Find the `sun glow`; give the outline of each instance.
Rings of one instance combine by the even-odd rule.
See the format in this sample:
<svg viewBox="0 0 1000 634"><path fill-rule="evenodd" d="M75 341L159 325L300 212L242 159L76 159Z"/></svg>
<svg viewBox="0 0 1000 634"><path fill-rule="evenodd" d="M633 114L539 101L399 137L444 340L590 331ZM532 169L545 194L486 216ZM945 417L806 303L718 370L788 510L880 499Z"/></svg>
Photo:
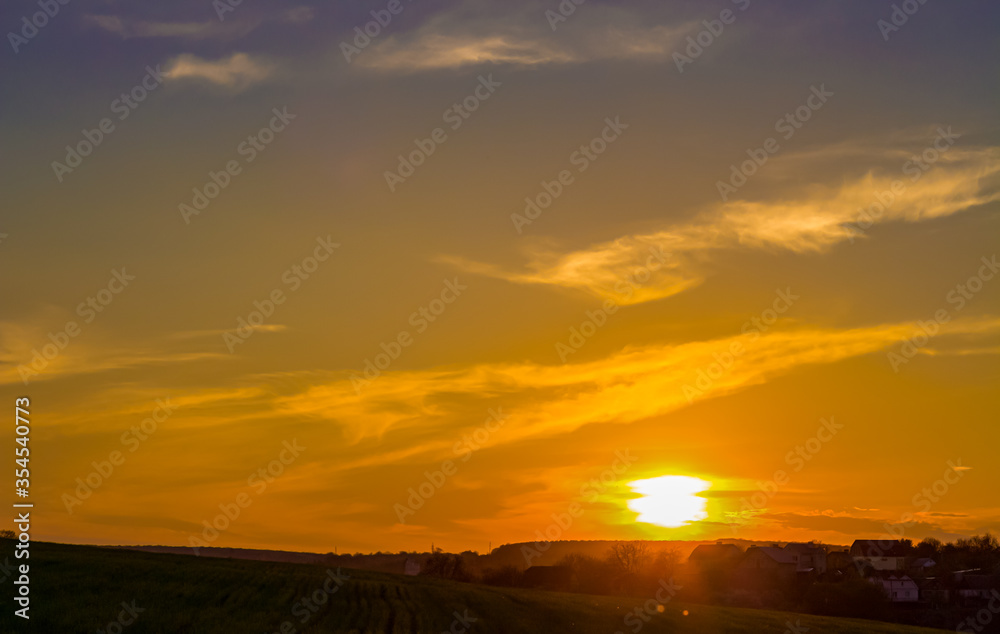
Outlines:
<svg viewBox="0 0 1000 634"><path fill-rule="evenodd" d="M711 482L688 476L662 476L660 477L630 482L629 486L644 497L628 500L628 508L639 514L636 521L674 528L683 526L695 521L704 520L708 515L706 510L707 500L697 495L711 487Z"/></svg>

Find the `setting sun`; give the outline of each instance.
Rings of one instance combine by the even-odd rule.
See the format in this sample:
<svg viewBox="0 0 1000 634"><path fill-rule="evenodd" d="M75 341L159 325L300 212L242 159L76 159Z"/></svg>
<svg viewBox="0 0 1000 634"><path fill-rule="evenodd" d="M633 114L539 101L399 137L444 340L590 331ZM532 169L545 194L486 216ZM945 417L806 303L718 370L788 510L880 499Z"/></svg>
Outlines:
<svg viewBox="0 0 1000 634"><path fill-rule="evenodd" d="M663 476L659 477L631 482L629 486L644 497L629 500L628 507L638 514L636 521L654 524L666 527L676 528L707 517L706 505L708 500L697 495L711 487L711 483L694 477L686 476Z"/></svg>
<svg viewBox="0 0 1000 634"><path fill-rule="evenodd" d="M999 1L527 0L171 0L5 0L7 54L0 67L0 388L8 419L0 434L8 509L0 524L0 573L8 589L0 632L298 632L734 634L794 630L880 634L928 634L933 629L1000 634L1000 125L997 110Z"/></svg>

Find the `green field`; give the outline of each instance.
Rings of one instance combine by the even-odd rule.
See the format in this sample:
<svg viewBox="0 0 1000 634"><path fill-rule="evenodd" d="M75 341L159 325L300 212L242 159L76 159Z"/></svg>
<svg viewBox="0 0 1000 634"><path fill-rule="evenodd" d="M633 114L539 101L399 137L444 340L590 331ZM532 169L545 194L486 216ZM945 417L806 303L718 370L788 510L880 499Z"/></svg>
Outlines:
<svg viewBox="0 0 1000 634"><path fill-rule="evenodd" d="M119 631L118 624L108 629L122 611L122 602L142 609L133 622L120 630L127 633L262 633L283 632L371 632L418 633L461 632L463 626L455 620L455 612L478 619L466 630L471 633L568 632L606 634L633 632L641 621L634 618L627 627L623 618L643 600L496 588L375 572L343 570L350 577L339 586L331 579L327 586L338 590L328 595L322 589L329 574L324 566L206 558L43 543L34 543L31 550L31 613L30 628L8 608L0 622L3 632L36 632L57 633ZM797 623L813 634L941 632L868 621L827 618L777 612L725 608L669 602L639 630L645 633L767 632L781 634ZM313 611L297 601L315 592L326 600Z"/></svg>

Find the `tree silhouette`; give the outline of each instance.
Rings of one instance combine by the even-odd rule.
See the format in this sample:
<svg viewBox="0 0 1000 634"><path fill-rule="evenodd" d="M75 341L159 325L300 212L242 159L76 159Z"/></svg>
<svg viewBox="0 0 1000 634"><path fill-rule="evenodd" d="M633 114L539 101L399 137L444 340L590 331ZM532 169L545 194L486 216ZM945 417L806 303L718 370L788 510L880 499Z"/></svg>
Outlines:
<svg viewBox="0 0 1000 634"><path fill-rule="evenodd" d="M629 542L618 542L612 546L610 554L610 561L615 568L621 573L625 575L635 575L641 570L649 556L648 549L648 545L644 542L633 541Z"/></svg>

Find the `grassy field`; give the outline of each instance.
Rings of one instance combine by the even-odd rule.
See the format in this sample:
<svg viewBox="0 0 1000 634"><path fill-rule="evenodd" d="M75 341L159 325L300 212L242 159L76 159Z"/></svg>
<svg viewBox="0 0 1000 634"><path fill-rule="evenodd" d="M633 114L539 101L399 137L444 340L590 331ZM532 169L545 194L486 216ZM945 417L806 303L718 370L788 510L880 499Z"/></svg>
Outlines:
<svg viewBox="0 0 1000 634"><path fill-rule="evenodd" d="M626 625L625 618L642 600L495 588L373 572L342 570L351 578L335 581L324 566L216 559L42 543L34 543L31 550L31 627L5 609L0 625L3 632L71 633L75 632L176 633L370 632L419 633L462 632L508 634L527 632L628 633L640 626L643 633L705 634L719 632L753 632L783 634L794 624L815 634L941 632L869 621L825 618L777 612L722 608L669 602L646 623L633 616ZM315 594L316 602L308 605L301 600ZM467 627L455 614L470 616ZM131 624L119 626L120 613ZM4 540L7 553L14 549ZM122 605L131 606L133 617ZM4 585L11 591L10 579Z"/></svg>

